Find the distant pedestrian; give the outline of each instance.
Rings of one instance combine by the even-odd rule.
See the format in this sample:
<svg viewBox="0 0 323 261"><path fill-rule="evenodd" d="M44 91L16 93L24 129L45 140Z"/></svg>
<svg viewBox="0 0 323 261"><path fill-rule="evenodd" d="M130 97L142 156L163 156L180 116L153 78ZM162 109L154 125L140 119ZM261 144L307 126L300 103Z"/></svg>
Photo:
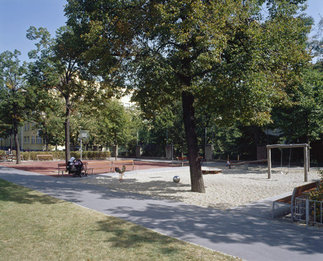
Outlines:
<svg viewBox="0 0 323 261"><path fill-rule="evenodd" d="M226 166L227 167L230 169L231 169L231 162L228 160L227 159Z"/></svg>

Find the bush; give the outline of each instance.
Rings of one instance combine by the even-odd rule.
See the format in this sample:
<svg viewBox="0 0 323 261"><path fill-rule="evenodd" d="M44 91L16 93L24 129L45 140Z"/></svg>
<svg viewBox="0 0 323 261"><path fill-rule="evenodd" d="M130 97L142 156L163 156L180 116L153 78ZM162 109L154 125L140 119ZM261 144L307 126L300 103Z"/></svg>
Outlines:
<svg viewBox="0 0 323 261"><path fill-rule="evenodd" d="M37 155L43 155L41 154L48 155L52 155L55 160L64 160L65 158L65 152L63 151L30 151L28 152L22 152L23 159L26 160L32 160L36 161L37 159ZM99 160L102 159L102 160L111 157L110 152L106 151L107 152L97 151L83 151L82 155L82 159L92 160L95 159ZM71 153L71 157L74 157L78 159L80 158L80 152L78 151L72 151ZM2 152L4 153L3 155L5 155L5 151L4 151L0 151L0 155L2 155Z"/></svg>

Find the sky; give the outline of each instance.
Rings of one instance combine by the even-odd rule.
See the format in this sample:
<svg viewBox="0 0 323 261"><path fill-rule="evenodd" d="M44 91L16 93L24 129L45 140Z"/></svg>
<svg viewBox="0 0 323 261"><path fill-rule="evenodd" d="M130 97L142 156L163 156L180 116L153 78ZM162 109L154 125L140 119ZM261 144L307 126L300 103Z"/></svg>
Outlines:
<svg viewBox="0 0 323 261"><path fill-rule="evenodd" d="M26 31L30 26L41 27L46 27L51 34L54 35L57 28L64 25L66 21L64 14L64 5L66 4L66 0L0 0L0 53L7 50L12 51L15 49L20 50L22 54L20 57L21 60L28 60L28 52L34 48L34 43L26 38ZM308 8L306 13L313 17L316 24L317 24L321 16L323 16L323 0L308 0Z"/></svg>

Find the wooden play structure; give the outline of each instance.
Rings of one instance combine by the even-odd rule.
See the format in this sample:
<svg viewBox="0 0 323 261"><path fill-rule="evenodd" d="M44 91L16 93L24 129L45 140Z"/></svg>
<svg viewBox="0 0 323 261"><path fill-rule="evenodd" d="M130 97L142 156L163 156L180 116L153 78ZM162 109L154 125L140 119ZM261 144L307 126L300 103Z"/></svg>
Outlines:
<svg viewBox="0 0 323 261"><path fill-rule="evenodd" d="M309 144L303 143L305 144L276 144L268 145L266 146L267 150L267 154L268 170L268 179L272 178L271 177L272 162L271 159L271 150L277 148L279 149L303 148L304 154L304 182L307 182L308 180L308 173L310 165L310 158L309 156L310 148Z"/></svg>

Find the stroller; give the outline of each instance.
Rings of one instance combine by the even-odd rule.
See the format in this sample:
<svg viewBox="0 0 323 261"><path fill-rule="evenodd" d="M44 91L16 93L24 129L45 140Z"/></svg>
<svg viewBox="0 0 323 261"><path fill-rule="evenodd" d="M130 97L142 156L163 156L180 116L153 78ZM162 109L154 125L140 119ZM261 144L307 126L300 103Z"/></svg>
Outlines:
<svg viewBox="0 0 323 261"><path fill-rule="evenodd" d="M77 160L73 157L72 156L68 163L67 168L69 174L73 174L73 176L77 176L81 177L86 175L84 171L84 165L82 161L78 159Z"/></svg>

